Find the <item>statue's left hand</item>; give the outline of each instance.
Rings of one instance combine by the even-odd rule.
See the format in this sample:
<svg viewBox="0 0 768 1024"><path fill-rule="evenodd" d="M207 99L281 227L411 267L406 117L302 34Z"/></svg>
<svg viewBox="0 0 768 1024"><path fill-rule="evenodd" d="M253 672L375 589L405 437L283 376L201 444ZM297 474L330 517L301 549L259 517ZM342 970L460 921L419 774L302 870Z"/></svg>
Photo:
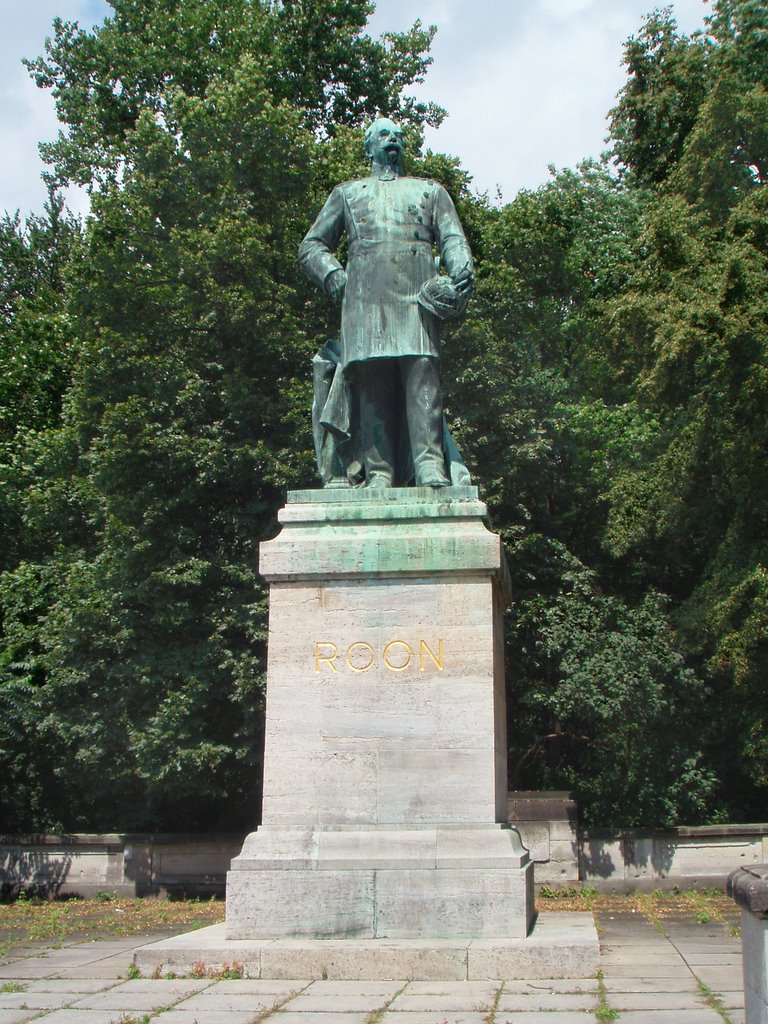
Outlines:
<svg viewBox="0 0 768 1024"><path fill-rule="evenodd" d="M338 269L331 272L326 279L324 286L325 291L329 298L335 303L339 303L343 297L347 281L347 273L342 269Z"/></svg>
<svg viewBox="0 0 768 1024"><path fill-rule="evenodd" d="M470 264L466 264L452 279L453 286L461 294L469 294L473 288L474 282L474 275L473 270Z"/></svg>

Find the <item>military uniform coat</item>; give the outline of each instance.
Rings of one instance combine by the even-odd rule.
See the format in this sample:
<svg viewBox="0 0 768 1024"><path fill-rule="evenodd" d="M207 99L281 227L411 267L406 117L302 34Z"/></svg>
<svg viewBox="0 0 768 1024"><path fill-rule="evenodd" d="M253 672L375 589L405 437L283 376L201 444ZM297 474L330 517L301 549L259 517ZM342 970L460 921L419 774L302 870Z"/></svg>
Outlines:
<svg viewBox="0 0 768 1024"><path fill-rule="evenodd" d="M436 245L448 275L453 278L466 266L472 267L471 254L452 200L442 186L432 180L382 175L342 184L334 189L300 247L299 258L303 270L319 287L325 287L329 275L342 267L333 252L343 232L348 240L347 282L341 313L341 363L345 369L356 361L405 356L439 357L438 319L421 307L417 299L421 286L437 272L432 247Z"/></svg>

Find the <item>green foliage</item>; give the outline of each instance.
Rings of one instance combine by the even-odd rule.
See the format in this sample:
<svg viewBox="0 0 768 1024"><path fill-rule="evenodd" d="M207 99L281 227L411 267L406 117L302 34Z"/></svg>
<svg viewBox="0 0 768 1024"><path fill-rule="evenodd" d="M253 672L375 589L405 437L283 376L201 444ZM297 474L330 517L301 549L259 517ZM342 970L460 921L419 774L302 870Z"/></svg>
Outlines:
<svg viewBox="0 0 768 1024"><path fill-rule="evenodd" d="M706 93L709 76L709 45L705 38L680 36L670 7L649 14L640 32L625 43L624 58L628 79L610 116L615 159L643 187L662 184L680 159Z"/></svg>
<svg viewBox="0 0 768 1024"><path fill-rule="evenodd" d="M522 566L530 575L529 589L522 594L512 619L511 649L514 653L509 721L526 724L512 733L510 776L513 788L569 788L578 800L582 818L587 824L637 826L702 820L708 812L716 780L703 759L703 747L708 733L706 711L709 695L701 680L686 666L669 619L667 600L651 591L635 604L600 592L595 576L562 549L532 537L516 551L513 572Z"/></svg>
<svg viewBox="0 0 768 1024"><path fill-rule="evenodd" d="M458 161L437 152L418 156L424 124L440 122L442 111L403 96L426 73L433 30L415 27L375 42L364 34L368 0L300 2L113 0L111 17L91 32L57 20L46 55L29 64L37 83L53 92L64 130L46 149L51 184L80 181L92 192L92 215L82 232L52 191L44 217L0 222L0 344L7 372L0 390L0 513L3 525L0 762L0 804L6 829L244 828L257 818L266 636L266 593L258 575L258 543L272 534L285 486L310 486L315 476L309 421L311 354L336 328L335 312L299 277L294 254L311 216L335 183L365 174L360 125L377 111L406 121L409 172L435 178L454 196L477 260L477 286L467 319L444 336L443 392L451 426L507 548L516 599L507 623L512 784L573 789L585 821L602 825L654 825L758 814L768 778L766 499L765 428L768 116L765 5L752 0L716 0L704 35L681 36L668 10L652 14L625 51L628 80L611 115L617 176L594 162L555 172L544 186L498 209L476 194Z"/></svg>
<svg viewBox="0 0 768 1024"><path fill-rule="evenodd" d="M706 47L705 89L673 164L650 202L645 220L644 255L626 289L612 300L610 327L616 338L633 337L636 350L638 401L658 426L653 436L640 441L637 460L617 473L608 491L607 545L612 554L641 565L644 580L673 594L683 650L707 668L719 700L723 735L731 736L711 755L726 792L742 794L739 815L759 814L759 789L766 786L765 695L765 546L766 486L765 378L768 311L765 298L768 146L766 92L768 69L764 44L768 23L765 6L746 0L724 0L714 4L706 41L674 36L672 51ZM667 73L664 59L657 66L661 81ZM629 82L625 99L638 83Z"/></svg>
<svg viewBox="0 0 768 1024"><path fill-rule="evenodd" d="M64 213L62 199L51 192L43 216L31 216L22 227L18 214L0 219L0 356L4 370L0 385L0 443L11 441L18 430L28 428L36 431L58 422L63 394L70 381L76 346L72 324L64 304L65 276L79 244L79 223Z"/></svg>
<svg viewBox="0 0 768 1024"><path fill-rule="evenodd" d="M378 42L362 32L374 6L366 0L317 0L276 4L263 0L187 0L179 5L150 0L110 0L114 14L92 32L56 18L53 38L46 43L46 55L27 63L38 85L52 90L60 120L68 127L57 141L44 147L57 181L76 181L91 188L118 180L142 117L174 134L174 103L178 96L204 101L210 86L235 66L257 66L262 85L274 103L296 111L305 127L332 135L338 125L355 124L379 112L414 122L439 123L444 113L437 107L402 98L403 89L422 80L431 60L427 54L434 30L423 29L418 21L408 33L390 33Z"/></svg>
<svg viewBox="0 0 768 1024"><path fill-rule="evenodd" d="M312 197L326 189L325 151L349 177L351 126L379 106L418 125L439 112L402 100L402 89L425 72L430 33L419 28L375 42L361 35L370 6L365 2L296 4L191 2L178 9L147 1L113 4L114 15L91 33L57 21L47 56L32 64L39 84L52 88L67 131L47 149L54 180L86 183L93 191L92 215L76 259L69 260L64 308L78 340L79 356L60 422L53 417L14 449L6 471L13 492L19 550L0 583L5 635L0 686L12 714L0 734L0 800L11 809L6 826L74 829L247 827L257 818L266 638L266 593L258 575L258 543L271 533L285 483L307 485L314 476L309 420L312 337L325 335L328 312L299 277L294 255L307 224Z"/></svg>

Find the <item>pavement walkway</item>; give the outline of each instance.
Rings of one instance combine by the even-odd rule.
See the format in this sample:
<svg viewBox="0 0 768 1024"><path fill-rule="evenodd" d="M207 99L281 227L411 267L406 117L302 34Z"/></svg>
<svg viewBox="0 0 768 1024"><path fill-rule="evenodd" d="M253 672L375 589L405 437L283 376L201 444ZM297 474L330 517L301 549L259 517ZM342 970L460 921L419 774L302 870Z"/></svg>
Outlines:
<svg viewBox="0 0 768 1024"><path fill-rule="evenodd" d="M128 978L135 948L164 936L64 944L59 948L19 948L0 962L0 1024L24 1024L32 1020L47 1024L340 1024L586 1024L591 1021L617 1021L621 1024L744 1024L740 941L729 924L697 921L693 914L665 920L658 929L639 914L620 913L600 916L601 968L597 978L584 980L456 982L295 980L285 981Z"/></svg>

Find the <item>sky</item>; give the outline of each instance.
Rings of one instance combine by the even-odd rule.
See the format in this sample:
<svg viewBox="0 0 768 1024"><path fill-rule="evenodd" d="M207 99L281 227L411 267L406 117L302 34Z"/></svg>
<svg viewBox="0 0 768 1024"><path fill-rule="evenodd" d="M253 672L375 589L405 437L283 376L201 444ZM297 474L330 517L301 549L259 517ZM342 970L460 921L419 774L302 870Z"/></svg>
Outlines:
<svg viewBox="0 0 768 1024"><path fill-rule="evenodd" d="M643 18L656 6L671 5L680 30L689 33L701 27L710 7L702 0L569 0L379 0L369 29L372 35L407 29L417 19L438 29L432 48L434 61L424 85L412 90L419 99L434 100L450 113L440 129L427 131L427 146L459 157L478 191L510 201L520 189L535 189L548 179L548 166L571 167L587 157L598 157L605 147L606 117L625 78L621 64L623 42L641 29ZM0 42L0 208L26 216L41 209L46 198L37 143L55 138L58 128L51 94L37 89L20 61L41 54L55 17L76 21L85 29L99 23L110 10L103 0L0 0L3 32ZM86 197L73 192L68 197L69 206L79 214L87 209Z"/></svg>

